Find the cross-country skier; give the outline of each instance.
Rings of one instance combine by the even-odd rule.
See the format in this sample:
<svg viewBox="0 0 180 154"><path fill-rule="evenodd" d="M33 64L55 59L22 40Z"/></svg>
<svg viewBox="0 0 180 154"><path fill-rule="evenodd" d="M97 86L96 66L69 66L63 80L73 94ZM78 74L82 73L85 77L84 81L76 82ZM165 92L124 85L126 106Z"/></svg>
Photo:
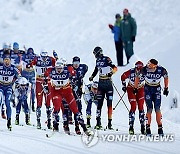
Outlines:
<svg viewBox="0 0 180 154"><path fill-rule="evenodd" d="M138 106L139 114L139 119L141 126L141 133L144 134L145 134L145 126L144 121L145 123L144 110L144 106L143 108L144 102L144 77L141 77L137 87L138 89L138 93L136 95L133 93L135 77L135 74L142 69L143 65L144 64L140 61L137 61L135 64L135 68L130 69L122 74L121 77L122 85L122 89L125 93L127 90L128 97L129 103L130 101L131 108L129 114L129 134L134 134L134 124L135 116L136 106ZM129 81L127 87L126 84L126 79L130 80Z"/></svg>
<svg viewBox="0 0 180 154"><path fill-rule="evenodd" d="M3 64L3 56L5 51L7 53L8 51L10 55L11 50L10 47L11 46L6 43L3 43L3 49L0 50L0 63ZM2 100L1 105L1 115L3 119L6 119L5 110L4 104L4 100Z"/></svg>
<svg viewBox="0 0 180 154"><path fill-rule="evenodd" d="M67 67L72 66L74 70L76 75L70 78L74 96L75 97L78 108L78 109L81 113L82 115L82 104L81 100L82 94L83 83L83 79L88 70L88 66L85 64L81 64L80 62L80 58L77 56L73 57L73 59L72 64L66 65L69 66ZM79 127L79 125L78 121L74 116L75 124L75 129L76 133L81 134ZM69 114L70 118L69 116L69 122L71 123L72 112L70 110Z"/></svg>
<svg viewBox="0 0 180 154"><path fill-rule="evenodd" d="M31 86L27 79L24 77L22 77L18 79L15 86L15 95L17 98L18 102L16 106L16 117L15 124L18 125L19 125L19 115L21 110L21 106L22 106L25 114L25 121L27 125L30 125L30 120L29 109L27 100L28 98L28 94L29 94L31 90Z"/></svg>
<svg viewBox="0 0 180 154"><path fill-rule="evenodd" d="M28 48L27 53L23 55L22 59L23 61L23 65L22 76L26 78L31 84L31 98L30 96L31 100L29 101L31 101L30 105L32 105L29 107L32 107L32 111L35 112L35 71L33 67L27 68L26 65L30 63L31 63L31 62L36 56L34 52L33 48Z"/></svg>
<svg viewBox="0 0 180 154"><path fill-rule="evenodd" d="M153 105L156 113L156 120L158 127L158 133L159 135L163 135L162 118L161 109L160 111L161 103L161 84L160 86L161 77L165 78L164 79L164 89L163 94L167 96L169 92L168 89L169 80L167 70L163 67L159 65L158 66L158 61L155 59L151 59L146 66L142 68L139 74L137 74L137 76L135 80L134 93L135 94L139 93L138 92L138 83L142 76L143 77L144 75L145 79L145 85L144 89L145 95L145 100L147 107L147 112L146 117L147 121L146 126L146 133L147 135L151 135L151 131L150 127L151 121L151 116L153 108Z"/></svg>
<svg viewBox="0 0 180 154"><path fill-rule="evenodd" d="M5 52L3 56L3 64L0 64L0 102L1 104L4 99L5 101L6 108L7 120L7 127L10 131L12 129L11 122L11 112L12 114L10 103L11 98L12 94L12 87L16 79L20 76L20 72L18 70L15 66L11 64L11 58L9 52Z"/></svg>
<svg viewBox="0 0 180 154"><path fill-rule="evenodd" d="M19 44L16 42L14 42L13 45L13 50L10 51L11 59L11 63L17 67L20 72L22 71L22 55L26 52L22 50L19 50ZM11 100L13 104L13 106L14 108L16 103L15 102L15 97L13 92L12 96ZM13 87L13 91L14 91L14 85Z"/></svg>
<svg viewBox="0 0 180 154"><path fill-rule="evenodd" d="M45 76L50 76L52 85L51 91L52 95L52 99L54 108L53 115L54 119L53 124L53 129L56 131L60 130L59 129L59 112L62 105L62 99L65 99L69 106L69 107L71 110L75 115L78 120L78 121L86 134L89 135L89 133L84 123L84 121L82 117L82 115L78 110L77 106L72 90L70 83L69 76L70 78L70 72L73 73L73 67L71 70L65 66L62 60L58 60L56 63L55 67L50 68L45 72ZM63 129L65 129L66 132L68 128L69 127Z"/></svg>
<svg viewBox="0 0 180 154"><path fill-rule="evenodd" d="M92 104L93 102L96 106L98 105L97 96L98 87L98 83L99 82L95 81L94 82L85 86L85 91L83 95L84 97L85 102L87 105L86 112L87 122L86 127L89 128L91 127L91 122L90 124L91 116L91 112Z"/></svg>
<svg viewBox="0 0 180 154"><path fill-rule="evenodd" d="M96 129L100 129L102 128L101 123L101 111L103 104L105 96L105 94L107 99L108 113L108 129L113 129L112 126L112 107L113 93L113 89L111 76L117 71L117 67L114 65L109 57L103 55L103 51L101 47L95 47L93 51L94 56L95 54L96 61L96 65L94 71L89 79L91 81L93 81L93 79L97 74L99 71L99 78L98 91L97 98L98 102L97 111L96 117L97 123L95 127Z"/></svg>
<svg viewBox="0 0 180 154"><path fill-rule="evenodd" d="M33 67L31 66L35 65L36 71L36 91L37 107L36 111L37 119L37 128L40 129L41 129L41 123L40 119L41 115L41 110L43 98L43 94L45 98L46 111L47 115L47 125L48 129L51 129L51 108L50 104L51 96L51 88L50 79L45 79L45 78L44 74L47 69L53 66L55 66L55 59L52 57L47 55L49 54L45 51L41 51L40 56L35 57L35 58L31 63L27 65L28 68ZM47 80L47 82L44 81Z"/></svg>

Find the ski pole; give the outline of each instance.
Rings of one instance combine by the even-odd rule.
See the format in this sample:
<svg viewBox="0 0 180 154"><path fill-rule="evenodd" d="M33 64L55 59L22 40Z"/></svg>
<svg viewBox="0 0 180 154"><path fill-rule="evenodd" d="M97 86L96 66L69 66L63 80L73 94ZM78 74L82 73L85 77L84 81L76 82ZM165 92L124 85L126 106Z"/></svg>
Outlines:
<svg viewBox="0 0 180 154"><path fill-rule="evenodd" d="M115 110L119 103L123 98L125 94L125 91L122 96L117 103L113 109L114 110Z"/></svg>
<svg viewBox="0 0 180 154"><path fill-rule="evenodd" d="M122 97L119 92L117 88L116 87L112 81L112 84L118 94L122 101L128 112L129 112L129 110L127 106L122 98Z"/></svg>

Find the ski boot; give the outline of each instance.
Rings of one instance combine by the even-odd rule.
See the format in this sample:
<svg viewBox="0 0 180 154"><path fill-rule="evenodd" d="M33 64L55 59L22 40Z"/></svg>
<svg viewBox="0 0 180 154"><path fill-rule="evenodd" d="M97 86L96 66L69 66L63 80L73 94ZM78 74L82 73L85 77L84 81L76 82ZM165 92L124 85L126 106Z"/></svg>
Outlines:
<svg viewBox="0 0 180 154"><path fill-rule="evenodd" d="M51 119L48 119L47 122L47 127L48 129L52 129L51 123Z"/></svg>
<svg viewBox="0 0 180 154"><path fill-rule="evenodd" d="M91 128L90 119L92 118L88 117L87 118L87 122L86 126L87 128Z"/></svg>
<svg viewBox="0 0 180 154"><path fill-rule="evenodd" d="M158 125L158 132L159 136L163 136L164 135L163 130L163 129L162 125Z"/></svg>
<svg viewBox="0 0 180 154"><path fill-rule="evenodd" d="M41 129L41 124L40 119L37 119L37 129Z"/></svg>
<svg viewBox="0 0 180 154"><path fill-rule="evenodd" d="M109 130L113 130L112 125L111 121L112 123L112 119L108 119L108 128Z"/></svg>
<svg viewBox="0 0 180 154"><path fill-rule="evenodd" d="M130 126L129 129L129 133L130 135L134 135L134 130L133 126Z"/></svg>
<svg viewBox="0 0 180 154"><path fill-rule="evenodd" d="M150 125L147 124L146 127L146 136L151 136L151 132Z"/></svg>
<svg viewBox="0 0 180 154"><path fill-rule="evenodd" d="M7 123L7 127L9 131L12 131L11 119L12 118L8 119Z"/></svg>
<svg viewBox="0 0 180 154"><path fill-rule="evenodd" d="M77 125L75 125L75 131L77 135L81 135L81 132L79 128L79 124Z"/></svg>
<svg viewBox="0 0 180 154"><path fill-rule="evenodd" d="M1 117L4 119L6 119L5 111L3 109L1 112Z"/></svg>
<svg viewBox="0 0 180 154"><path fill-rule="evenodd" d="M16 114L16 116L15 125L19 125L19 114Z"/></svg>
<svg viewBox="0 0 180 154"><path fill-rule="evenodd" d="M68 127L68 125L64 125L63 128L64 128L64 132L69 135L70 135L69 125Z"/></svg>
<svg viewBox="0 0 180 154"><path fill-rule="evenodd" d="M145 135L145 127L142 123L141 128L141 134Z"/></svg>
<svg viewBox="0 0 180 154"><path fill-rule="evenodd" d="M59 123L55 121L53 121L53 131L57 131L58 133L59 129Z"/></svg>
<svg viewBox="0 0 180 154"><path fill-rule="evenodd" d="M101 120L100 117L98 117L96 118L97 122L96 127L95 125L94 129L101 130L102 128L101 124Z"/></svg>
<svg viewBox="0 0 180 154"><path fill-rule="evenodd" d="M26 125L31 125L30 122L30 118L28 113L27 115L26 113L25 118Z"/></svg>

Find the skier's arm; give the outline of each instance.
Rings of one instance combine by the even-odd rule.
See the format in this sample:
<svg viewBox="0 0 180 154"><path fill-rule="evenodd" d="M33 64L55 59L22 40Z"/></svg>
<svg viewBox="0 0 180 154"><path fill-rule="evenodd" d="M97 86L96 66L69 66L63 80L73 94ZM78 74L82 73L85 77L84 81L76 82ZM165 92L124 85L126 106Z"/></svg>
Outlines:
<svg viewBox="0 0 180 154"><path fill-rule="evenodd" d="M167 70L164 68L163 69L165 70L163 70L164 84L164 88L168 88L169 81L168 74Z"/></svg>
<svg viewBox="0 0 180 154"><path fill-rule="evenodd" d="M52 57L51 56L52 61L52 65L54 68L56 61L56 59Z"/></svg>
<svg viewBox="0 0 180 154"><path fill-rule="evenodd" d="M114 63L113 65L111 60L108 56L107 60L108 66L110 66L112 69L112 73L113 75L116 71L117 73L117 66L114 65Z"/></svg>
<svg viewBox="0 0 180 154"><path fill-rule="evenodd" d="M73 67L70 65L67 66L69 72L71 76L75 76L76 74L76 72L75 72Z"/></svg>
<svg viewBox="0 0 180 154"><path fill-rule="evenodd" d="M129 70L125 72L121 75L122 86L124 86L122 88L125 93L126 89L126 81L125 81L130 75L130 70Z"/></svg>
<svg viewBox="0 0 180 154"><path fill-rule="evenodd" d="M121 75L121 81L125 81L130 75L130 70L129 70L125 72Z"/></svg>
<svg viewBox="0 0 180 154"><path fill-rule="evenodd" d="M93 78L97 75L98 71L98 69L99 68L95 67L93 72L91 76L90 78L89 76L89 81L93 81Z"/></svg>
<svg viewBox="0 0 180 154"><path fill-rule="evenodd" d="M26 65L29 67L34 67L32 66L37 64L37 57L36 57L28 64Z"/></svg>

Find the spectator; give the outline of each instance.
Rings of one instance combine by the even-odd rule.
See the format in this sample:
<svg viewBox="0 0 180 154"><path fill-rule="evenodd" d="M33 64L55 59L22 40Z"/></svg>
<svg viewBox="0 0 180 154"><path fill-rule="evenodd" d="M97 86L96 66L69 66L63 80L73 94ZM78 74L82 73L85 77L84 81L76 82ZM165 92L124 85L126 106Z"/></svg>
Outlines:
<svg viewBox="0 0 180 154"><path fill-rule="evenodd" d="M115 17L116 20L115 21L114 26L110 24L109 23L109 27L114 35L114 37L116 52L117 62L118 66L123 66L123 48L122 41L120 37L120 23L122 19L120 15L121 14L116 14Z"/></svg>
<svg viewBox="0 0 180 154"><path fill-rule="evenodd" d="M130 57L134 54L133 47L133 42L135 42L136 33L137 31L137 27L135 19L131 17L131 15L128 10L129 9L124 9L123 12L123 18L120 24L121 32L120 32L123 43L123 47L124 47L127 59L127 65L129 62Z"/></svg>

